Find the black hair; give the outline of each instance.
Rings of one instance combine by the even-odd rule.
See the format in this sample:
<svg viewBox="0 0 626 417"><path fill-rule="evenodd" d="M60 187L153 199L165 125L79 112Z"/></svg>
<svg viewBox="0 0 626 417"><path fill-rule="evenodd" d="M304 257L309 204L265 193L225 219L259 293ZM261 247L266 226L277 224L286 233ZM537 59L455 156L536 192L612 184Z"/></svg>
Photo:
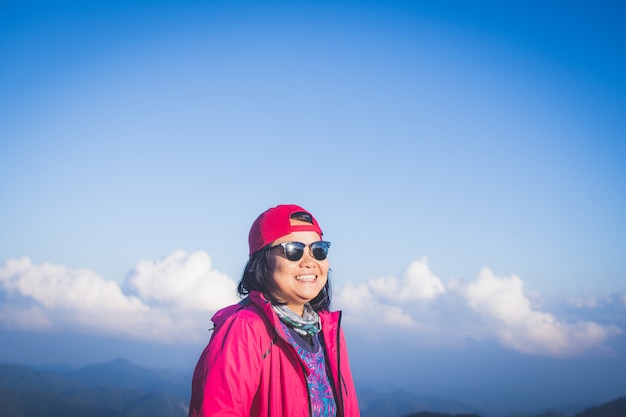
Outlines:
<svg viewBox="0 0 626 417"><path fill-rule="evenodd" d="M290 219L298 220L310 223L312 224L313 222L312 217L309 213L305 212L295 212L290 215Z"/></svg>
<svg viewBox="0 0 626 417"><path fill-rule="evenodd" d="M258 291L264 294L265 298L273 304L278 305L286 304L277 299L272 293L273 281L271 275L271 270L269 261L270 253L270 246L268 245L253 254L249 259L246 265L241 279L238 285L238 294L243 298L248 295L251 291ZM330 310L331 296L330 269L329 269L327 280L325 285L318 295L309 303L315 311ZM297 212L289 216L293 219L300 220L312 223L311 215L305 212Z"/></svg>

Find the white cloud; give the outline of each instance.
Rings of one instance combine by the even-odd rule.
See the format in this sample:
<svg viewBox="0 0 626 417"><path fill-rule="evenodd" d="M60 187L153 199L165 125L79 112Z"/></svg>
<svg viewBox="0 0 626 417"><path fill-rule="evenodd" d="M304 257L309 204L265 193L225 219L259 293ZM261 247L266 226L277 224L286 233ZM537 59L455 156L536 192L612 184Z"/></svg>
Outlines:
<svg viewBox="0 0 626 417"><path fill-rule="evenodd" d="M74 332L153 340L164 342L193 342L205 339L212 312L224 306L237 302L236 282L213 268L209 255L204 252L188 253L177 251L161 260L140 262L130 272L124 285L105 279L86 269L73 269L46 263L37 266L27 258L9 260L0 270L0 327L30 331ZM348 282L336 288L333 305L344 310L345 321L369 334L384 331L385 336L420 343L458 343L467 338L496 341L507 348L527 354L555 356L571 356L603 348L609 338L622 332L618 327L584 320L568 321L534 307L521 278L516 276L498 277L485 267L473 281L452 280L446 286L430 270L426 258L413 261L400 277L372 279L364 283ZM626 297L612 297L615 306L626 303ZM581 304L596 306L597 302L588 300ZM375 327L380 331L370 332Z"/></svg>
<svg viewBox="0 0 626 417"><path fill-rule="evenodd" d="M236 284L225 276L211 269L210 258L201 252L189 255L182 252L177 252L158 262L140 262L129 277L129 286L137 290L137 295L125 293L117 282L105 279L86 269L73 269L47 263L35 265L27 258L9 260L0 270L0 288L4 293L5 301L0 309L0 324L5 328L29 330L68 331L155 340L166 342L196 340L209 326L210 314L206 313L236 301L234 290Z"/></svg>
<svg viewBox="0 0 626 417"><path fill-rule="evenodd" d="M410 327L418 325L416 321L399 307L386 305L378 301L371 291L369 286L365 284L357 285L351 283L347 283L336 291L333 300L336 305L348 312L347 319L355 323L373 326L383 324L402 327Z"/></svg>
<svg viewBox="0 0 626 417"><path fill-rule="evenodd" d="M364 284L356 285L349 283L338 290L335 299L337 306L345 310L345 317L353 324L359 326L383 325L385 329L396 328L397 337L422 343L458 343L467 338L483 340L494 340L506 347L522 353L560 357L576 355L597 349L604 349L609 338L622 332L615 325L603 325L590 321L568 322L533 306L521 278L517 276L498 278L487 268L483 269L472 282L466 283L457 279L450 281L446 286L428 269L427 258L412 262L400 278L392 277L372 279Z"/></svg>
<svg viewBox="0 0 626 417"><path fill-rule="evenodd" d="M205 252L197 252L189 254L179 250L167 257L156 261L141 261L130 274L127 280L129 287L136 291L141 299L145 301L153 301L186 309L205 310L214 311L225 305L225 301L236 302L236 283L227 276L213 269L209 255Z"/></svg>
<svg viewBox="0 0 626 417"><path fill-rule="evenodd" d="M16 260L9 260L4 268L0 269L0 279L9 295L18 295L30 298L45 308L62 310L81 311L97 310L128 312L144 310L146 308L138 298L125 296L116 282L104 280L91 271L84 269L72 270L62 266L45 263L41 265L33 265L27 257Z"/></svg>
<svg viewBox="0 0 626 417"><path fill-rule="evenodd" d="M458 290L467 301L468 306L485 319L485 337L493 337L506 346L523 353L556 356L568 356L577 355L596 347L601 347L610 336L621 333L621 330L614 326L603 326L593 322L581 321L570 323L558 319L551 314L534 309L524 291L522 279L514 275L502 278L497 277L486 267L479 274L476 280L466 285L459 285Z"/></svg>
<svg viewBox="0 0 626 417"><path fill-rule="evenodd" d="M446 292L440 279L431 272L427 262L427 258L425 257L420 260L412 261L400 279L392 276L383 278L369 280L369 286L375 295L384 299L397 302L404 302L412 300L430 300Z"/></svg>
<svg viewBox="0 0 626 417"><path fill-rule="evenodd" d="M9 329L25 330L30 331L37 331L51 329L54 327L53 321L37 306L24 307L20 308L13 305L5 305L0 310L0 323L5 327Z"/></svg>

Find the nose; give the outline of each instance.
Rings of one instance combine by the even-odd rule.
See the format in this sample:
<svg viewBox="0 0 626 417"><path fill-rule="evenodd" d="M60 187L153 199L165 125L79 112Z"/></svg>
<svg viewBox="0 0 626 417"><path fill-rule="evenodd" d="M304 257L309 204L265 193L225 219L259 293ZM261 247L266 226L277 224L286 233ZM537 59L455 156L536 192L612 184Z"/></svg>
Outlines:
<svg viewBox="0 0 626 417"><path fill-rule="evenodd" d="M311 247L307 246L304 250L303 256L300 260L300 264L301 266L310 267L315 266L317 261L313 256L311 251Z"/></svg>

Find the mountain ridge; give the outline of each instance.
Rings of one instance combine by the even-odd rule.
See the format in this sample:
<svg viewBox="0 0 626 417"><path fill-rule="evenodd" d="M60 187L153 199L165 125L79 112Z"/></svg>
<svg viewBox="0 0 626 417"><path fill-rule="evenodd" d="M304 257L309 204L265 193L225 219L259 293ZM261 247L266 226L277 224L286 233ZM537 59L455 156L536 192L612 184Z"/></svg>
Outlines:
<svg viewBox="0 0 626 417"><path fill-rule="evenodd" d="M78 417L86 415L97 417L186 417L191 385L191 373L146 368L120 358L109 362L92 364L75 369L44 370L17 364L0 364L0 415L4 417ZM383 393L370 389L363 389L358 392L363 417L622 417L626 416L626 397L621 397L609 402L584 409L580 408L581 412L564 413L555 408L542 410L532 413L503 414L495 415L455 400L434 396L417 396L405 390Z"/></svg>
<svg viewBox="0 0 626 417"><path fill-rule="evenodd" d="M190 386L188 379L166 371L157 371L141 367L124 360L116 360L111 362L86 366L75 370L65 371L38 371L23 365L7 364L0 364L0 414L4 417L51 417L62 416L81 417L87 415L99 417L186 417Z"/></svg>

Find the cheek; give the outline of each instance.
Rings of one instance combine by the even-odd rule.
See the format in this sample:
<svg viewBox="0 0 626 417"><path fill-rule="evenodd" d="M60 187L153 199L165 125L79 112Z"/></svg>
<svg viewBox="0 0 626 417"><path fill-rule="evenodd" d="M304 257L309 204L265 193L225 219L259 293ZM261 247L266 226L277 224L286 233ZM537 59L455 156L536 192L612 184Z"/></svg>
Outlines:
<svg viewBox="0 0 626 417"><path fill-rule="evenodd" d="M272 257L269 263L270 276L271 276L273 281L275 282L280 278L285 275L289 275L292 267L289 262L285 262L285 260L276 257Z"/></svg>

